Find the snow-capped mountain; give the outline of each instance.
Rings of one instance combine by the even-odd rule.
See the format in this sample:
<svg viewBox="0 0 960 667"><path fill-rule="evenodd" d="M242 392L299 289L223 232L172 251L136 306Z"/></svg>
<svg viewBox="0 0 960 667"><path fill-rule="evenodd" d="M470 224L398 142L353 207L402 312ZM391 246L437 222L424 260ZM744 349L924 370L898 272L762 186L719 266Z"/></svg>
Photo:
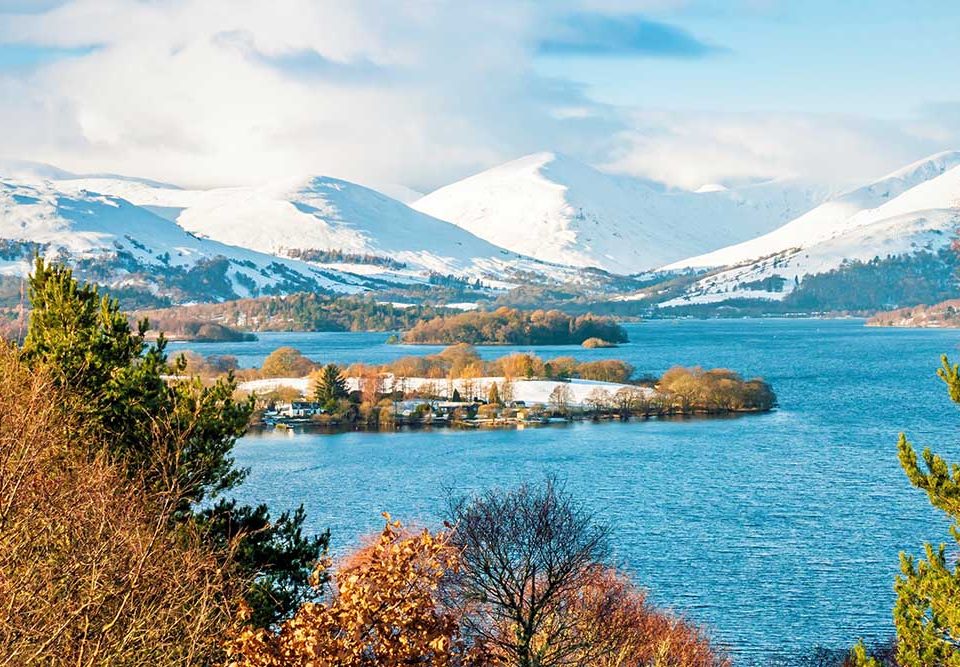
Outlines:
<svg viewBox="0 0 960 667"><path fill-rule="evenodd" d="M703 255L689 258L667 266L666 270L725 267L696 282L683 297L666 303L671 306L693 303L711 303L737 298L783 299L809 275L823 274L853 261L915 254L922 251L935 254L950 243L960 223L960 151L937 154L912 164L874 182L836 197L769 234Z"/></svg>
<svg viewBox="0 0 960 667"><path fill-rule="evenodd" d="M765 183L732 190L714 184L693 192L669 190L656 183L606 174L568 157L544 151L493 168L434 191L411 206L437 218L450 221L496 245L542 260L576 266L592 266L620 274L637 273L729 244L732 239L745 240L767 232L821 203L831 194L827 187L795 183Z"/></svg>
<svg viewBox="0 0 960 667"><path fill-rule="evenodd" d="M572 273L567 268L550 266L496 246L452 224L426 215L372 189L335 178L316 177L258 187L221 188L203 191L183 189L127 179L109 178L86 178L58 179L57 186L74 192L106 192L125 199L179 224L182 228L198 236L283 257L315 257L318 251L336 251L348 256L376 256L409 266L411 275L433 272L481 279L487 284L494 284L515 270L553 275ZM335 267L355 271L372 271L371 265L356 265L346 261Z"/></svg>
<svg viewBox="0 0 960 667"><path fill-rule="evenodd" d="M49 182L25 182L0 176L0 275L26 275L30 270L33 253L38 253L50 259L61 259L74 265L80 274L112 286L134 287L177 299L215 299L308 289L354 292L361 290L366 282L363 278L345 273L321 270L302 262L278 258L244 248L233 247L189 234L174 223L121 198L89 192L65 193Z"/></svg>

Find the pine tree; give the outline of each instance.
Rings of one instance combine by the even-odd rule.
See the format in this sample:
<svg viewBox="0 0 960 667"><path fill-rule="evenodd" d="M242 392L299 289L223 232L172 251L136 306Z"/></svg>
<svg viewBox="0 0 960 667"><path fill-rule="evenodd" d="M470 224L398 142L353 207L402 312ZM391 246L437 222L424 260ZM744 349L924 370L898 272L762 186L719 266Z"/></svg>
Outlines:
<svg viewBox="0 0 960 667"><path fill-rule="evenodd" d="M43 367L77 400L69 408L79 411L86 428L99 430L105 437L92 440L108 442L110 456L125 465L131 477L146 483L148 492L157 489L174 492L179 503L175 516L180 522L197 522L207 528L212 543L225 546L238 537L236 564L256 582L248 597L257 620L268 624L289 614L311 590L308 580L316 561L327 548L328 534L306 539L302 534L303 512L286 513L272 521L265 507L242 507L222 495L242 482L246 472L236 467L231 453L237 438L245 432L253 404L232 399L237 384L231 375L207 388L198 380L168 380L182 375L186 368L183 357L169 364L162 334L154 345L146 344L147 321L141 321L134 332L116 300L100 294L96 286L79 284L67 267L47 264L38 258L30 281L31 319L23 350L24 360L36 367ZM207 501L206 510L195 510L200 502Z"/></svg>
<svg viewBox="0 0 960 667"><path fill-rule="evenodd" d="M897 599L893 610L897 636L897 664L905 667L960 666L960 647L957 642L960 632L960 568L953 558L948 559L944 545L925 544L925 557L919 559L906 554L900 554L901 572L895 583ZM947 514L952 521L951 534L960 548L960 465L949 463L926 447L919 458L912 444L901 433L898 445L900 463L912 485L927 493L930 503ZM952 401L960 404L960 369L944 356L938 374L946 384ZM851 656L851 663L865 667L879 666L878 662L866 657L861 644Z"/></svg>
<svg viewBox="0 0 960 667"><path fill-rule="evenodd" d="M314 394L314 400L319 403L327 409L333 409L338 401L348 396L347 384L338 366L334 364L327 364L320 371L317 377Z"/></svg>

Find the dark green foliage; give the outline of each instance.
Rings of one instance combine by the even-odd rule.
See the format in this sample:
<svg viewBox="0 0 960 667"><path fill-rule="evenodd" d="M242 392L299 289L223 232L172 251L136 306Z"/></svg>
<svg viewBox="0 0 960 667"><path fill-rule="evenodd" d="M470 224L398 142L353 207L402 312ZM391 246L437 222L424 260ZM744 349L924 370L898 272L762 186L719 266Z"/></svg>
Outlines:
<svg viewBox="0 0 960 667"><path fill-rule="evenodd" d="M252 624L262 627L267 627L281 618L289 617L304 602L318 599L320 591L310 585L310 577L319 554L325 552L329 541L329 531L311 538L303 536L304 510L301 505L294 513L284 512L275 519L271 519L266 505L251 506L238 506L235 500L221 500L217 504L198 513L197 520L217 541L215 547L226 549L232 540L243 536L232 558L243 570L255 576L255 583L246 597L253 610Z"/></svg>
<svg viewBox="0 0 960 667"><path fill-rule="evenodd" d="M95 286L78 284L68 268L46 264L39 258L29 284L33 309L23 351L26 362L48 369L58 384L74 395L85 425L102 433L112 456L125 465L131 476L151 488L175 494L180 504L174 516L180 521L195 521L194 505L214 498L236 486L246 474L235 467L232 452L235 442L245 431L252 409L252 403L234 401L235 381L231 374L208 387L197 380L168 381L168 376L180 376L186 367L183 358L169 364L162 335L154 346L145 343L146 320L134 332L115 299L101 296ZM220 512L237 512L237 518L223 517L209 524L212 529L247 523L261 512L262 531L241 540L239 547L243 553L247 538L270 546L279 554L291 549L295 554L287 561L278 561L266 548L253 549L244 565L246 573L257 578L258 588L275 586L274 581L303 583L326 540L306 540L299 534L302 512L272 524L262 511L220 503ZM269 605L257 609L260 618L278 618L286 609L274 605L255 588L251 602ZM255 554L265 554L274 560L257 562ZM214 542L226 540L227 536L210 534ZM275 599L282 600L288 591L276 591ZM310 551L312 560L302 556Z"/></svg>
<svg viewBox="0 0 960 667"><path fill-rule="evenodd" d="M960 263L956 254L947 247L937 253L921 252L915 254L873 259L868 262L851 262L828 273L804 277L800 283L800 288L786 298L784 304L789 310L824 311L836 310L865 311L928 303L934 303L958 296L956 273Z"/></svg>
<svg viewBox="0 0 960 667"><path fill-rule="evenodd" d="M380 266L400 270L407 268L407 264L391 258L368 253L362 254L345 252L338 249L333 250L315 249L291 249L287 251L287 257L309 262L322 263L348 263Z"/></svg>
<svg viewBox="0 0 960 667"><path fill-rule="evenodd" d="M336 407L338 401L348 397L347 384L338 366L334 364L328 364L319 371L316 381L314 400L326 409L330 410Z"/></svg>

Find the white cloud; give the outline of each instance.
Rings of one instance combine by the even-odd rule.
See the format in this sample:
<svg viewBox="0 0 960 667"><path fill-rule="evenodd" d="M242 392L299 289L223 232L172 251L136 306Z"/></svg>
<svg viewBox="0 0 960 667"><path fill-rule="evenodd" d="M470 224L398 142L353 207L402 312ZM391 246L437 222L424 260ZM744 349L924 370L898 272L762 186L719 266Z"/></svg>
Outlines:
<svg viewBox="0 0 960 667"><path fill-rule="evenodd" d="M610 108L592 102L576 84L537 75L534 62L537 41L557 3L475 2L394 2L362 0L68 0L46 12L2 17L0 42L67 47L97 46L91 53L26 70L0 72L0 127L16 129L0 134L0 157L41 160L75 171L120 171L188 185L251 183L295 174L322 173L373 184L399 183L422 191L525 152L553 148L628 172L692 187L704 182L794 175L872 173L913 158L958 134L932 116L897 124L811 116L654 113ZM563 11L656 11L675 4L670 0L563 0Z"/></svg>
<svg viewBox="0 0 960 667"><path fill-rule="evenodd" d="M606 166L610 170L651 178L676 186L695 189L703 184L721 182L730 184L779 178L804 178L836 183L847 183L880 176L924 156L948 148L960 139L957 132L949 130L940 120L929 115L923 124L913 120L898 122L828 114L670 112L636 111L628 115L630 128L621 132Z"/></svg>

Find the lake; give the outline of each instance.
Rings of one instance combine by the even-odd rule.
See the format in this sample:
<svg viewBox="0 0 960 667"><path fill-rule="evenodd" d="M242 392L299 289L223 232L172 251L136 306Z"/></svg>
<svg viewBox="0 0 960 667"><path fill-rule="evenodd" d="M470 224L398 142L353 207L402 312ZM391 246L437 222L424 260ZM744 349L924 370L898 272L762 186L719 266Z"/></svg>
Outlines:
<svg viewBox="0 0 960 667"><path fill-rule="evenodd" d="M771 382L781 405L773 413L732 418L592 424L515 431L304 434L261 433L243 438L237 446L237 460L252 472L237 496L249 501L266 502L277 511L305 504L311 530L331 529L333 548L340 553L382 526L381 510L410 523L436 526L446 488L465 491L538 479L555 472L612 528L618 559L658 602L710 627L713 636L743 665L791 664L790 657L818 646L847 647L860 637L878 641L892 636L893 579L898 570L898 551L922 552L922 541L949 541L948 522L907 481L896 460L896 435L904 429L914 442L959 460L958 414L935 374L941 352L959 357L960 331L869 329L859 320L759 320L657 321L626 325L632 342L617 349L585 350L578 347L480 348L486 358L522 349L548 356L572 354L582 359L623 358L636 366L638 374L659 374L674 364L726 367ZM292 345L318 361L379 363L411 353L428 353L441 348L385 345L386 334L317 334L261 334L258 342L223 344L174 344L170 348L236 355L246 367L258 363L278 345Z"/></svg>

